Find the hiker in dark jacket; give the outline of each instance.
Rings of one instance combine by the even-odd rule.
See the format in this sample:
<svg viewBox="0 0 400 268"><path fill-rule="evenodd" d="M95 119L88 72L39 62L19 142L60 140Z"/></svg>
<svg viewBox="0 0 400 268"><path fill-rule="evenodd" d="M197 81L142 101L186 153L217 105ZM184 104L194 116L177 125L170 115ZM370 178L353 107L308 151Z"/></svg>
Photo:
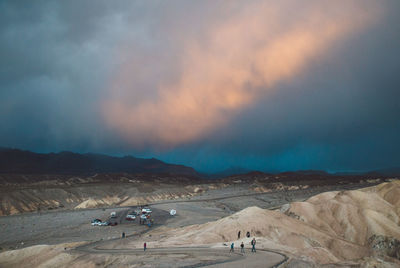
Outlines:
<svg viewBox="0 0 400 268"><path fill-rule="evenodd" d="M256 252L256 247L255 249L256 241L254 237L252 241L251 240L252 250L250 251L255 252Z"/></svg>
<svg viewBox="0 0 400 268"><path fill-rule="evenodd" d="M234 252L234 244L233 241L230 248L230 252Z"/></svg>
<svg viewBox="0 0 400 268"><path fill-rule="evenodd" d="M244 243L242 242L240 246L241 248L241 253L245 253L244 247Z"/></svg>

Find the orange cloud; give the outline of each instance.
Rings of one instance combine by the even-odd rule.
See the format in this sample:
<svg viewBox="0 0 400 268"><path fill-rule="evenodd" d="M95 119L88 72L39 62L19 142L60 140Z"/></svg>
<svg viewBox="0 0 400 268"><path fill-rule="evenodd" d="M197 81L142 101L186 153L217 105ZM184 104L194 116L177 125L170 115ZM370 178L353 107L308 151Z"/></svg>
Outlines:
<svg viewBox="0 0 400 268"><path fill-rule="evenodd" d="M253 2L241 11L208 26L201 42L197 40L186 40L184 47L179 59L180 67L178 78L159 82L156 94L131 103L119 97L114 83L110 88L110 98L103 106L106 122L134 145L149 144L169 147L197 140L227 123L239 112L255 103L259 97L271 91L278 82L293 78L306 68L309 60L321 57L328 53L332 44L340 42L353 33L362 30L378 18L379 8L372 2L365 1L361 2L313 1L301 2L308 7L299 8L299 4L295 5L291 2L272 1L268 3ZM128 90L133 82L132 77L134 69L128 64L116 81Z"/></svg>

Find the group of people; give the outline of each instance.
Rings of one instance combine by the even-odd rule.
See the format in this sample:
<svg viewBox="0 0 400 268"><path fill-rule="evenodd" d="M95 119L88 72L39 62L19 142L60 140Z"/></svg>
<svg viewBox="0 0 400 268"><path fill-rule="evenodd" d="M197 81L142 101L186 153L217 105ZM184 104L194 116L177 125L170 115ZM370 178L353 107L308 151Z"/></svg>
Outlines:
<svg viewBox="0 0 400 268"><path fill-rule="evenodd" d="M251 252L254 252L255 254L256 250L255 246L256 244L256 240L257 239L253 238L250 243L252 247ZM241 253L245 253L244 247L244 243L242 241L241 245L240 243ZM230 248L230 252L234 252L234 242L232 242Z"/></svg>
<svg viewBox="0 0 400 268"><path fill-rule="evenodd" d="M250 234L249 230L246 234L246 237L249 238L250 238ZM241 233L241 231L238 231L238 239L240 239Z"/></svg>
<svg viewBox="0 0 400 268"><path fill-rule="evenodd" d="M255 249L256 244L256 240L257 239L253 238L250 243L252 247L251 252L256 252L256 247ZM244 247L244 243L242 241L240 245L241 251L241 253L245 253ZM234 252L234 242L232 242L230 248L230 252ZM147 243L145 242L143 246L144 246L144 251L146 251L147 247ZM124 238L126 237L125 232L122 233L122 238ZM250 233L248 231L246 237L250 237ZM240 230L238 233L238 240L240 237Z"/></svg>

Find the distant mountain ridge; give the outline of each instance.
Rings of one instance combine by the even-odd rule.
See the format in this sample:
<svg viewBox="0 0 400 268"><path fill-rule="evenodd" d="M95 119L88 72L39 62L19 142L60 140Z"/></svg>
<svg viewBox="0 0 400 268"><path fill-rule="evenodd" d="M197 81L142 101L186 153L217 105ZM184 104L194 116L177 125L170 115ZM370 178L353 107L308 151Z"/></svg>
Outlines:
<svg viewBox="0 0 400 268"><path fill-rule="evenodd" d="M213 178L220 178L227 177L233 175L237 175L246 174L254 171L252 170L240 167L231 167L220 171L209 174L208 177Z"/></svg>
<svg viewBox="0 0 400 268"><path fill-rule="evenodd" d="M0 148L0 173L19 174L79 174L124 172L131 173L161 173L200 176L195 169L183 165L169 164L154 158L149 159L137 158L132 156L116 157L100 154L91 154L93 153L82 154L70 152L50 153L47 154L8 148Z"/></svg>
<svg viewBox="0 0 400 268"><path fill-rule="evenodd" d="M354 175L389 176L400 175L400 167L396 167L365 172L344 172L330 173L320 170L304 170L280 172L270 172L254 171L239 167L232 167L222 171L213 174L199 173L194 168L182 165L170 164L154 158L147 159L130 156L117 157L100 154L89 153L83 154L75 153L66 151L57 153L37 153L29 151L3 147L0 147L0 174L60 174L71 175L82 174L105 173L159 173L181 175L186 175L205 178L221 178L235 176L240 176L244 177L249 176L280 175L313 176L356 176Z"/></svg>

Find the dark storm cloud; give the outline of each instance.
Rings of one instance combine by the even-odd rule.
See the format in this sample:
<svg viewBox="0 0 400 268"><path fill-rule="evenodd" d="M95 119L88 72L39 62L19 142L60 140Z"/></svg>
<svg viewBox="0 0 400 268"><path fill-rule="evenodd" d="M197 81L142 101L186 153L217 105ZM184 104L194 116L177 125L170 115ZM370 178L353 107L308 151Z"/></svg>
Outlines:
<svg viewBox="0 0 400 268"><path fill-rule="evenodd" d="M75 1L61 2L37 1L33 2L1 1L0 52L1 63L0 70L0 118L3 125L0 135L3 145L39 150L84 149L94 146L102 136L96 109L97 101L101 97L104 83L110 68L106 65L113 63L108 60L114 41L114 29L108 29L118 23L116 17L124 6L110 5L108 1L97 1L95 6L91 1Z"/></svg>
<svg viewBox="0 0 400 268"><path fill-rule="evenodd" d="M389 11L375 26L364 32L353 36L334 48L331 55L324 60L310 63L306 73L282 84L273 96L269 95L259 100L258 104L237 116L229 128L217 132L214 139L200 145L208 147L209 142L214 143L208 149L210 156L214 153L225 157L232 166L251 166L255 168L271 170L310 169L345 170L369 170L381 167L400 166L400 143L398 138L400 133L400 18L396 15L400 8L397 2L386 2Z"/></svg>
<svg viewBox="0 0 400 268"><path fill-rule="evenodd" d="M192 113L194 123L179 114L180 109L170 111L175 96L186 102L192 101L184 87L175 81L189 81L184 74L204 69L200 62L213 63L214 58L200 49L213 50L209 37L221 33L230 42L231 25L247 26L243 19L257 18L264 10L271 12L262 2L240 3L219 1L174 1L166 3L162 1L143 2L125 1L1 1L0 7L0 145L42 151L72 150L77 151L92 151L117 154L130 153L146 156L158 156L165 160L188 164L203 170L216 170L231 166L241 166L266 170L295 169L361 170L400 165L400 119L400 19L398 15L400 4L395 0L378 2L384 11L375 22L344 37L338 36L328 49L322 49L324 55L307 59L300 72L276 83L273 87L257 84L258 89L248 88L249 92L268 92L268 94L256 93L250 101L239 105L234 109L218 106L220 102L216 101L209 118L204 120L201 107ZM274 8L270 18L278 18L276 22L267 25L284 32L311 13L312 5L304 6L295 1L283 1L282 7L271 3ZM104 102L109 99L122 103L124 113L115 115L123 121L113 127L104 118ZM171 135L165 136L155 124L162 125L165 121L171 127ZM198 55L190 54L189 61L183 57L192 43L196 43ZM339 8L325 14L327 26L335 17ZM160 94L159 85L174 85L177 93L169 89ZM240 52L251 57L263 40L249 50ZM228 87L225 97L237 96L242 90L231 91ZM291 5L298 12L289 16L283 12ZM177 120L166 121L160 115L177 115ZM248 5L253 5L256 12L244 13ZM182 67L187 61L192 64L184 73ZM126 114L132 111L137 115L144 112L144 118ZM165 141L173 147L157 148ZM209 94L208 103L220 97ZM232 42L226 44L227 50L234 46ZM221 116L220 109L230 115ZM312 29L312 33L320 34L318 29ZM121 125L125 127L121 136Z"/></svg>

